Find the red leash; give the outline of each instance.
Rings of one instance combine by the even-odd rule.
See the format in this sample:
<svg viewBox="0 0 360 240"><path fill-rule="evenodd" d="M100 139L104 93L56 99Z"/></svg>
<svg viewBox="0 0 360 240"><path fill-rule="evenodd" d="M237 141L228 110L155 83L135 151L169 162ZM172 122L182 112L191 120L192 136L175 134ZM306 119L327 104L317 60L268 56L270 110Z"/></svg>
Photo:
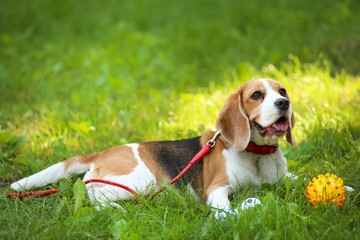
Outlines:
<svg viewBox="0 0 360 240"><path fill-rule="evenodd" d="M18 198L22 200L23 198L28 197L39 198L53 194L60 191L60 189L48 189L50 190L46 190L36 191L28 192L21 194L17 192L15 192L8 194L8 197L11 198Z"/></svg>
<svg viewBox="0 0 360 240"><path fill-rule="evenodd" d="M207 143L194 157L189 163L178 176L176 176L172 181L171 179L170 184L172 184L176 182L180 177L184 175L186 171L187 171L198 161L212 149L215 145L215 138L219 135L215 134L214 138ZM162 188L153 194L148 200L151 200L161 192L166 189L166 187L162 187Z"/></svg>
<svg viewBox="0 0 360 240"><path fill-rule="evenodd" d="M208 141L206 145L200 150L183 170L180 174L170 181L170 185L174 183L181 177L197 162L204 156L214 147L216 143L215 141L221 132L217 131L212 139ZM8 194L8 198L18 198L22 200L26 197L40 198L46 196L53 194L60 191L60 189L49 189L51 190L34 191L21 194L16 192ZM130 188L124 185L114 182L106 180L100 179L91 179L84 181L85 185L92 182L98 182L107 184L119 187L130 192L137 198L139 205L142 203L137 192ZM153 194L148 200L151 200L161 192L167 188L163 187Z"/></svg>

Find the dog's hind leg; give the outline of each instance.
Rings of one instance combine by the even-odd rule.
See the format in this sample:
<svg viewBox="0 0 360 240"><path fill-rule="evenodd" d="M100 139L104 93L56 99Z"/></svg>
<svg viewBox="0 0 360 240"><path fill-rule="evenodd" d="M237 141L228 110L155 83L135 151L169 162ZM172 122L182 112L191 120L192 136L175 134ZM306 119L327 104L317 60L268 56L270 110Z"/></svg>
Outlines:
<svg viewBox="0 0 360 240"><path fill-rule="evenodd" d="M43 170L28 177L26 177L11 184L10 187L16 191L28 189L35 187L42 187L50 183L54 183L62 178L68 178L73 175L81 174L89 170L91 165L90 163L82 162L86 155L79 156L73 157L61 162L53 165Z"/></svg>
<svg viewBox="0 0 360 240"><path fill-rule="evenodd" d="M128 191L122 188L104 183L92 182L85 185L88 193L90 202L96 206L97 208L102 207L107 207L112 206L121 207L115 202L121 200L128 200L136 197L134 193ZM129 175L115 176L104 178L106 180L118 183L124 185L129 188L142 195L147 195L158 189L158 185L155 183L155 179L152 175L148 176L142 171L140 171L143 175L139 175L139 170L141 169L137 169ZM87 176L85 174L84 180Z"/></svg>

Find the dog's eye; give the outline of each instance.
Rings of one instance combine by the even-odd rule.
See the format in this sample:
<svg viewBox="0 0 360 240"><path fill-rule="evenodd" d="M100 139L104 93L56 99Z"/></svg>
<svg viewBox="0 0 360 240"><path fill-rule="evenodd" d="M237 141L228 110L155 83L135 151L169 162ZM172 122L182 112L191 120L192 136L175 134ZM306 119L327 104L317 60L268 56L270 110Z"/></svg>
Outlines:
<svg viewBox="0 0 360 240"><path fill-rule="evenodd" d="M282 89L279 90L280 95L284 97L286 97L286 90L282 88Z"/></svg>
<svg viewBox="0 0 360 240"><path fill-rule="evenodd" d="M252 94L251 98L255 100L258 100L262 98L263 96L261 92L257 91L256 91Z"/></svg>

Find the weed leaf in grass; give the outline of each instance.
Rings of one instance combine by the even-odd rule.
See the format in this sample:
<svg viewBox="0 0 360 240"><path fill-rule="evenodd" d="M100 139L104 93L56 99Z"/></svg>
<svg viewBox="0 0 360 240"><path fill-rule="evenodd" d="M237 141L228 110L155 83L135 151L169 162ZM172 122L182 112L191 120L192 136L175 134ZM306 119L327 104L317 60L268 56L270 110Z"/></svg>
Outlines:
<svg viewBox="0 0 360 240"><path fill-rule="evenodd" d="M73 192L75 192L72 187L72 183L71 179L62 178L60 181L60 186L61 194L64 196L70 196L68 197L72 196Z"/></svg>
<svg viewBox="0 0 360 240"><path fill-rule="evenodd" d="M80 179L77 179L73 187L74 198L75 202L75 210L76 210L80 209L83 205L85 200L86 200L85 195L86 197L86 190L84 182Z"/></svg>
<svg viewBox="0 0 360 240"><path fill-rule="evenodd" d="M78 210L74 211L74 215L70 218L69 217L69 221L73 223L73 224L86 223L90 222L96 217L94 208L90 207L83 207Z"/></svg>

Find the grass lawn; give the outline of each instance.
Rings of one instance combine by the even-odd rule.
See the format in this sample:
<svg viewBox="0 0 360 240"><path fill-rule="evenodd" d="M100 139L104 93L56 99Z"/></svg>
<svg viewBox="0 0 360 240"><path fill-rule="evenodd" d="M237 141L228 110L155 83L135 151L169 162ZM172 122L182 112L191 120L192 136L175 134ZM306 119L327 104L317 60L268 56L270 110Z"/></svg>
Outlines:
<svg viewBox="0 0 360 240"><path fill-rule="evenodd" d="M0 0L0 210L0 239L7 239L299 239L360 239L360 196L359 191L360 157L360 122L359 116L360 94L360 2L356 0L290 1L286 0L220 1L166 1L162 0L142 1L72 1L68 0L16 1ZM356 191L348 195L342 209L336 206L313 208L305 199L307 181L272 185L263 184L260 189L248 188L242 189L231 197L232 207L237 208L247 197L258 197L264 204L216 222L210 208L199 203L184 190L170 189L139 209L134 201L120 202L127 212L110 208L98 212L87 202L73 202L73 197L82 196L83 188L76 177L48 186L62 189L61 193L40 199L10 200L5 196L10 192L9 183L71 156L103 150L113 146L133 142L186 138L200 135L207 129L214 129L217 116L228 95L237 89L247 79L269 77L284 83L290 93L297 123L293 131L297 143L294 148L281 139L280 146L288 161L288 167L292 173L308 179L329 172L339 176Z"/></svg>

